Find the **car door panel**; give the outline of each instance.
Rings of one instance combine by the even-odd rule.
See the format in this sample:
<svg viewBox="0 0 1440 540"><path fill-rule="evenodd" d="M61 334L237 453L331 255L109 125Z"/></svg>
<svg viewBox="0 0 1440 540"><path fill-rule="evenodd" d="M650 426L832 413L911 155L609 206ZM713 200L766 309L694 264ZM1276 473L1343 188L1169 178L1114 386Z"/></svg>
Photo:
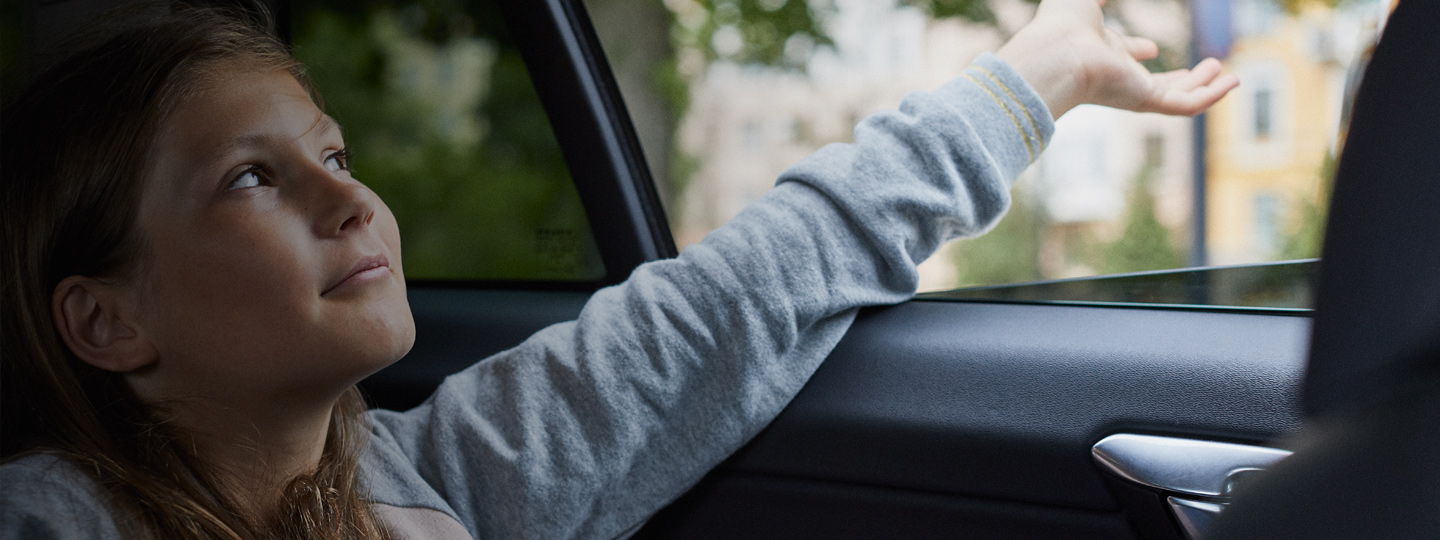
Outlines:
<svg viewBox="0 0 1440 540"><path fill-rule="evenodd" d="M674 538L699 539L770 538L814 538L837 539L866 538L942 539L971 538L1004 539L1066 538L1110 539L1121 540L1135 537L1123 515L1117 511L1090 511L840 482L746 473L730 473L709 478L672 506L649 522L635 539Z"/></svg>
<svg viewBox="0 0 1440 540"><path fill-rule="evenodd" d="M1172 310L950 302L916 300L898 306L867 309L803 391L771 426L659 519L647 538L692 538L687 522L717 519L716 537L732 537L769 523L771 515L803 514L809 508L845 507L833 498L854 503L892 493L938 498L948 510L928 513L918 498L910 511L935 517L930 526L949 531L948 511L965 516L988 535L1029 530L973 508L1009 508L1020 515L1042 514L1054 522L1053 534L1089 536L1089 528L1065 516L1098 515L1120 520L1121 507L1106 477L1093 463L1089 449L1100 437L1119 432L1153 433L1242 442L1268 442L1300 426L1299 387L1310 320L1306 317ZM752 496L771 500L760 514L734 511ZM825 538L822 533L783 536Z"/></svg>

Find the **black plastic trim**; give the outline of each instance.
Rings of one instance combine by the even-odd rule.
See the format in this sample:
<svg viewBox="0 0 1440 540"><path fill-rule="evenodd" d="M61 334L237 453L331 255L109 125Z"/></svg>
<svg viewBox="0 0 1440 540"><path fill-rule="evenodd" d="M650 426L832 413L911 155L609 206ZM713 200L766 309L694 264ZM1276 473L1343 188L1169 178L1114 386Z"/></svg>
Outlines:
<svg viewBox="0 0 1440 540"><path fill-rule="evenodd" d="M1304 308L1270 308L1223 306L1201 306L1186 304L1177 304L1064 300L1003 300L981 299L963 299L936 297L916 297L914 301L935 302L1006 304L1017 305L1042 305L1150 310L1185 311L1216 313L1226 313L1313 317L1313 310Z"/></svg>
<svg viewBox="0 0 1440 540"><path fill-rule="evenodd" d="M677 252L661 203L618 88L586 12L579 0L500 0L499 5L535 85L587 213L592 230L606 268L604 283L617 283L625 279L636 266L648 261L674 257Z"/></svg>
<svg viewBox="0 0 1440 540"><path fill-rule="evenodd" d="M407 287L411 289L483 290L520 291L565 292L593 292L608 284L598 281L550 281L526 280L425 280L407 280Z"/></svg>
<svg viewBox="0 0 1440 540"><path fill-rule="evenodd" d="M826 539L900 538L917 540L966 538L1005 539L1052 538L1122 540L1136 537L1121 513L1048 506L846 483L760 474L737 473L711 476L664 512L654 517L634 538L638 540L687 539L782 538L792 540Z"/></svg>

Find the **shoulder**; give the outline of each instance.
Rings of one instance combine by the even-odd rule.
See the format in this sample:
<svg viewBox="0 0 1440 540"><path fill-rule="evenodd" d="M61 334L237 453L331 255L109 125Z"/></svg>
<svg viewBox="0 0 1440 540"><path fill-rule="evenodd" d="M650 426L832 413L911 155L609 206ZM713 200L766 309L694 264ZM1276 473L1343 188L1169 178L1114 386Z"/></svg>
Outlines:
<svg viewBox="0 0 1440 540"><path fill-rule="evenodd" d="M57 455L38 452L0 465L0 537L7 538L67 539L72 538L114 538L119 536L105 493L91 477L73 463Z"/></svg>

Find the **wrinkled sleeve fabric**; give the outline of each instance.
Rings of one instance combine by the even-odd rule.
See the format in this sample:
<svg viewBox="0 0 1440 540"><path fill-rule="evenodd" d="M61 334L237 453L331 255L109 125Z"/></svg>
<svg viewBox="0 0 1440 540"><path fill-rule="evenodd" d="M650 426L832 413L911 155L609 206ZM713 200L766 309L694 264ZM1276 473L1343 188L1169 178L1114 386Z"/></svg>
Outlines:
<svg viewBox="0 0 1440 540"><path fill-rule="evenodd" d="M373 497L383 504L440 506L479 538L614 538L632 531L762 429L792 399L850 326L860 306L898 303L912 297L918 282L916 267L945 240L986 232L1008 208L1010 183L1030 164L1054 128L1040 97L997 57L985 54L955 80L934 91L910 94L896 110L868 116L855 130L855 143L828 145L784 173L772 191L676 258L643 264L624 283L595 293L576 320L546 328L523 343L448 378L425 404L406 412L372 411L374 437L366 466Z"/></svg>
<svg viewBox="0 0 1440 540"><path fill-rule="evenodd" d="M0 539L52 540L109 539L119 538L121 534L110 508L107 497L96 483L80 469L57 456L45 454L32 454L0 466Z"/></svg>

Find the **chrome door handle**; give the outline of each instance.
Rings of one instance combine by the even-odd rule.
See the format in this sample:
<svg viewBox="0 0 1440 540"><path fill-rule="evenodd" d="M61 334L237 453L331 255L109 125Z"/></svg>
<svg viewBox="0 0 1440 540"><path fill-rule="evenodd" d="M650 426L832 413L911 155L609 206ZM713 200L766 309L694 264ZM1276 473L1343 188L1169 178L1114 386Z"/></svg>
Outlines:
<svg viewBox="0 0 1440 540"><path fill-rule="evenodd" d="M1192 540L1200 538L1213 520L1224 508L1237 489L1256 473L1291 455L1290 451L1265 447L1211 441L1133 434L1116 434L1103 439L1092 447L1092 456L1105 469L1126 480L1158 490L1167 497L1167 503L1186 536Z"/></svg>
<svg viewBox="0 0 1440 540"><path fill-rule="evenodd" d="M1193 540L1201 539L1224 508L1226 504L1192 500L1169 496L1167 500L1168 505L1186 538Z"/></svg>

